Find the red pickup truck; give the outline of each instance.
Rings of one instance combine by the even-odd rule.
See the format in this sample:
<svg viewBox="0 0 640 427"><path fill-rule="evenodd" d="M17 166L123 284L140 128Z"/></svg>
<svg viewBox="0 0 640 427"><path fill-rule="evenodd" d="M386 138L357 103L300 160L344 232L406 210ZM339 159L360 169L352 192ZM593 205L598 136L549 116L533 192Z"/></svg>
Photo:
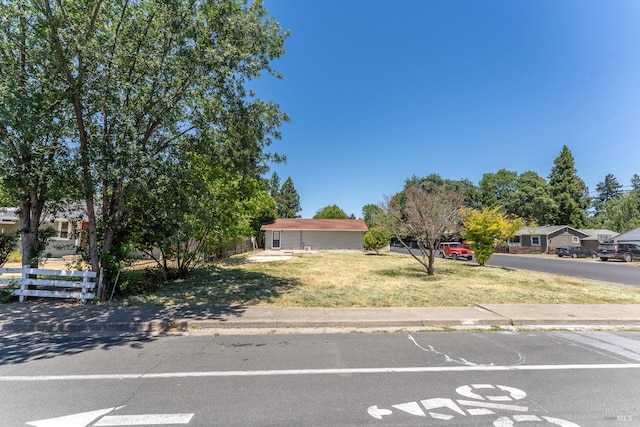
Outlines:
<svg viewBox="0 0 640 427"><path fill-rule="evenodd" d="M457 242L444 242L439 245L440 256L443 258L450 258L454 260L461 258L469 260L472 260L473 255L472 251L466 248L461 244Z"/></svg>

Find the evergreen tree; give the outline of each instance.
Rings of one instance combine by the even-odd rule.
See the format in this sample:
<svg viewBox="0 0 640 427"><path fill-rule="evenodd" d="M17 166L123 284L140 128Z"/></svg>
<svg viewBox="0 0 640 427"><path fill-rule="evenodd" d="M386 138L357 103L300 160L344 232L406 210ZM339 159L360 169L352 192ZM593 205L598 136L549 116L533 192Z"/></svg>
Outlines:
<svg viewBox="0 0 640 427"><path fill-rule="evenodd" d="M604 181L597 184L596 189L598 195L593 201L593 206L596 211L596 216L604 211L605 202L618 197L622 194L622 186L612 174L607 174Z"/></svg>
<svg viewBox="0 0 640 427"><path fill-rule="evenodd" d="M587 222L586 211L590 204L587 187L583 180L578 176L573 155L567 146L563 146L561 153L554 161L554 165L549 176L550 196L557 203L558 209L554 219L555 225L567 225L578 228L584 227Z"/></svg>
<svg viewBox="0 0 640 427"><path fill-rule="evenodd" d="M299 195L294 186L292 179L289 176L280 189L276 197L276 208L279 218L300 218L298 214L301 210Z"/></svg>
<svg viewBox="0 0 640 427"><path fill-rule="evenodd" d="M269 182L270 187L269 192L269 194L275 199L278 193L279 193L280 185L280 179L277 173L273 172Z"/></svg>
<svg viewBox="0 0 640 427"><path fill-rule="evenodd" d="M634 174L631 180L632 191L633 190L635 190L640 189L640 175L636 174Z"/></svg>

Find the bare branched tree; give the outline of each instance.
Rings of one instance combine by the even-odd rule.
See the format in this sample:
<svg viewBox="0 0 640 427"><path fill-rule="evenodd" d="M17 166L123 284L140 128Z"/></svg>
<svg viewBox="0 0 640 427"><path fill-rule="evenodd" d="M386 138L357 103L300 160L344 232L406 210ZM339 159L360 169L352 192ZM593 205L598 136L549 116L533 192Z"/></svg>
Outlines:
<svg viewBox="0 0 640 427"><path fill-rule="evenodd" d="M460 209L463 205L463 198L461 194L455 191L442 187L425 188L418 185L413 185L393 197L387 197L381 207L385 213L384 218L385 226L394 236L409 252L412 257L425 267L428 275L435 274L434 261L440 241L444 235L453 234L461 230ZM411 242L415 242L418 250L411 247Z"/></svg>

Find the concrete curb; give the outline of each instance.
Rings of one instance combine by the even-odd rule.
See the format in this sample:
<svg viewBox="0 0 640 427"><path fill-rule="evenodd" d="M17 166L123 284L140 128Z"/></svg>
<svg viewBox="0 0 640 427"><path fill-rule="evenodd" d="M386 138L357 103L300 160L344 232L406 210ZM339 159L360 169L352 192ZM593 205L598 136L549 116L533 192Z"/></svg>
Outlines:
<svg viewBox="0 0 640 427"><path fill-rule="evenodd" d="M486 304L470 307L360 308L303 308L266 306L196 307L138 307L19 305L0 305L0 332L59 332L64 333L89 332L151 333L155 332L253 329L257 330L342 328L363 329L439 329L538 328L589 327L594 329L603 328L640 328L640 305L558 305L528 304Z"/></svg>

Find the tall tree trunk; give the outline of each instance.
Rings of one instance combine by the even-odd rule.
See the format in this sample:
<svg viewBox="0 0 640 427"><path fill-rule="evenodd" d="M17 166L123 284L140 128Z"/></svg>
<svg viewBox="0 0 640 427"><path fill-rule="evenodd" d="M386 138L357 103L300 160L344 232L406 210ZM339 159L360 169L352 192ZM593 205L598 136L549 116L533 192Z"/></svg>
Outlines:
<svg viewBox="0 0 640 427"><path fill-rule="evenodd" d="M22 266L28 265L33 268L38 268L38 262L37 256L39 252L38 242L39 226L42 213L44 206L44 201L34 198L34 200L24 200L19 203L19 216L21 227L20 232L21 236Z"/></svg>

